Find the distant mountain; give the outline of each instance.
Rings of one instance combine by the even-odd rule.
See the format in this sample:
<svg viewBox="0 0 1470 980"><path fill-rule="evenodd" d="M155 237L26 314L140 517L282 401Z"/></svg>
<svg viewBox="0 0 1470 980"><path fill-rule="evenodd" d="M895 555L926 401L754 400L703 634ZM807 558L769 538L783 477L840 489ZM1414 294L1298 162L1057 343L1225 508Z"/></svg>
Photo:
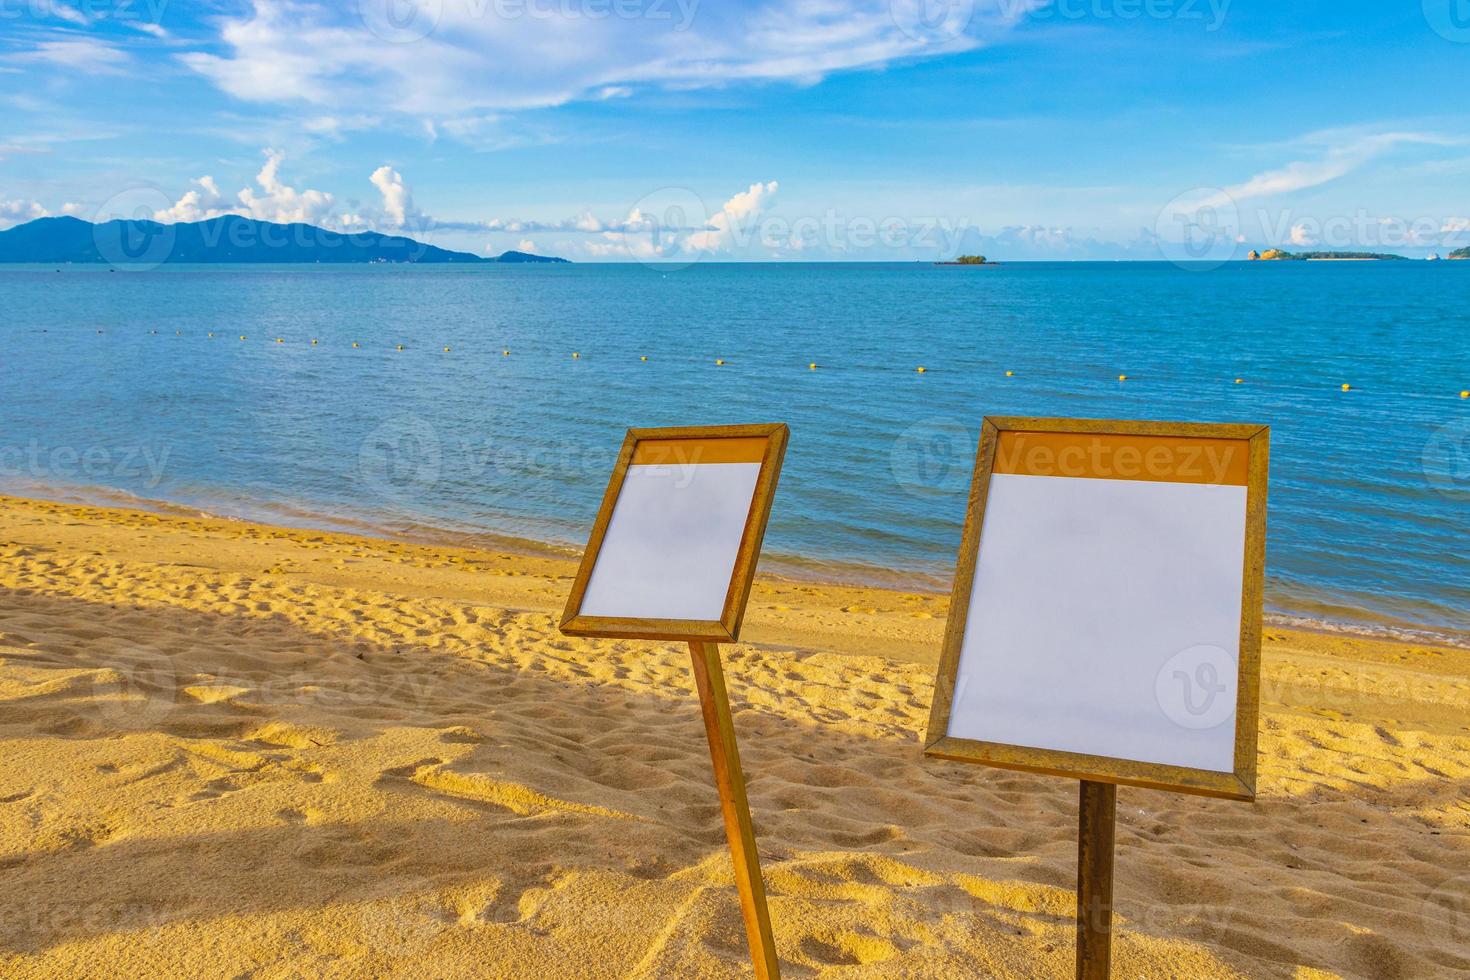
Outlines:
<svg viewBox="0 0 1470 980"><path fill-rule="evenodd" d="M548 263L566 263L565 259L511 251L494 258L443 249L405 237L369 232L341 233L302 223L281 224L228 215L200 222L168 224L147 220L117 220L96 224L72 217L40 218L0 233L0 263L105 263L118 265L178 263Z"/></svg>
<svg viewBox="0 0 1470 980"><path fill-rule="evenodd" d="M1448 257L1451 259L1470 259L1470 245L1456 250L1450 253Z"/></svg>

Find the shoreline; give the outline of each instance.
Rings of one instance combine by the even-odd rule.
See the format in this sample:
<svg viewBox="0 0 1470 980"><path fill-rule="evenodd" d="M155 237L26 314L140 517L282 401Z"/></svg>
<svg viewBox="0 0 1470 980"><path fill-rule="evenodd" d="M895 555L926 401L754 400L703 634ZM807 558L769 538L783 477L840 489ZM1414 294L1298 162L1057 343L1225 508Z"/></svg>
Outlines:
<svg viewBox="0 0 1470 980"><path fill-rule="evenodd" d="M496 532L465 532L424 524L385 525L354 518L334 518L312 511L292 509L301 522L266 519L252 515L238 515L102 487L34 485L20 493L0 483L0 499L66 506L76 506L196 520L227 522L241 526L347 536L394 544L486 552L533 559L567 562L573 571L582 551L575 546ZM768 552L760 560L757 579L793 587L859 590L949 600L950 577L832 561L798 559ZM1270 608L1270 598L1262 621L1267 627L1328 636L1414 644L1427 644L1470 650L1470 633L1406 622L1376 624L1343 620L1305 610L1288 611ZM267 517L285 517L285 510L271 516L269 506L258 508Z"/></svg>

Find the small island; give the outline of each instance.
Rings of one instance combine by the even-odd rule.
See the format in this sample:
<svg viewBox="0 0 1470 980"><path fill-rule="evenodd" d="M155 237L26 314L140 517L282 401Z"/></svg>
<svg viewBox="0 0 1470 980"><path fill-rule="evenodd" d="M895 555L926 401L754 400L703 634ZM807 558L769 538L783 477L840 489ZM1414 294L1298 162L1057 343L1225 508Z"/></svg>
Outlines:
<svg viewBox="0 0 1470 980"><path fill-rule="evenodd" d="M935 263L936 265L951 266L991 266L1000 264L988 261L986 257L982 255L961 255L950 261L940 261Z"/></svg>
<svg viewBox="0 0 1470 980"><path fill-rule="evenodd" d="M1247 258L1251 261L1368 261L1405 260L1404 256L1386 253L1339 251L1317 251L1294 253L1274 248L1259 252L1255 250L1249 252Z"/></svg>
<svg viewBox="0 0 1470 980"><path fill-rule="evenodd" d="M1449 253L1448 258L1454 260L1470 260L1470 246L1466 246Z"/></svg>

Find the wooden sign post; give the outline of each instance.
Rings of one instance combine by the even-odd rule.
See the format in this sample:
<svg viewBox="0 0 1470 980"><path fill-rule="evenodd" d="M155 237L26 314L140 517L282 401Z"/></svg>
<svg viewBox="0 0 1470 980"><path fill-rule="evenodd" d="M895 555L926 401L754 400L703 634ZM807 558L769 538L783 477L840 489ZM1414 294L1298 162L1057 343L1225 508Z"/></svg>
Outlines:
<svg viewBox="0 0 1470 980"><path fill-rule="evenodd" d="M787 443L786 425L762 425L629 430L568 599L560 630L568 635L684 641L688 643L753 966L759 979L780 977L755 839L717 643L737 641Z"/></svg>
<svg viewBox="0 0 1470 980"><path fill-rule="evenodd" d="M1099 980L1110 975L1116 786L1127 785L1247 801L1254 799L1269 431L1263 426L988 417L983 424L925 748L928 756L1079 779L1077 978Z"/></svg>

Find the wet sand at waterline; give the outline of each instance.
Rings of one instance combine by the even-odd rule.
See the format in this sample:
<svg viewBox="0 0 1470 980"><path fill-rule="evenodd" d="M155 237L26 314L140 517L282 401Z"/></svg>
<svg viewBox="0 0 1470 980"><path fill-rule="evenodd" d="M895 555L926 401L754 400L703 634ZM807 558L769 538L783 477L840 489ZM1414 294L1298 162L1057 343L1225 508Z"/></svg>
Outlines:
<svg viewBox="0 0 1470 980"><path fill-rule="evenodd" d="M95 974L233 976L731 976L747 969L744 936L686 648L676 644L567 640L555 628L574 566L565 560L6 498L0 511L0 967L6 977ZM787 975L1065 977L1072 971L1076 782L923 760L920 751L946 598L760 579L741 642L724 657L781 960ZM1115 976L1440 977L1470 970L1470 650L1268 629L1263 665L1259 801L1250 805L1123 788L1119 793Z"/></svg>

